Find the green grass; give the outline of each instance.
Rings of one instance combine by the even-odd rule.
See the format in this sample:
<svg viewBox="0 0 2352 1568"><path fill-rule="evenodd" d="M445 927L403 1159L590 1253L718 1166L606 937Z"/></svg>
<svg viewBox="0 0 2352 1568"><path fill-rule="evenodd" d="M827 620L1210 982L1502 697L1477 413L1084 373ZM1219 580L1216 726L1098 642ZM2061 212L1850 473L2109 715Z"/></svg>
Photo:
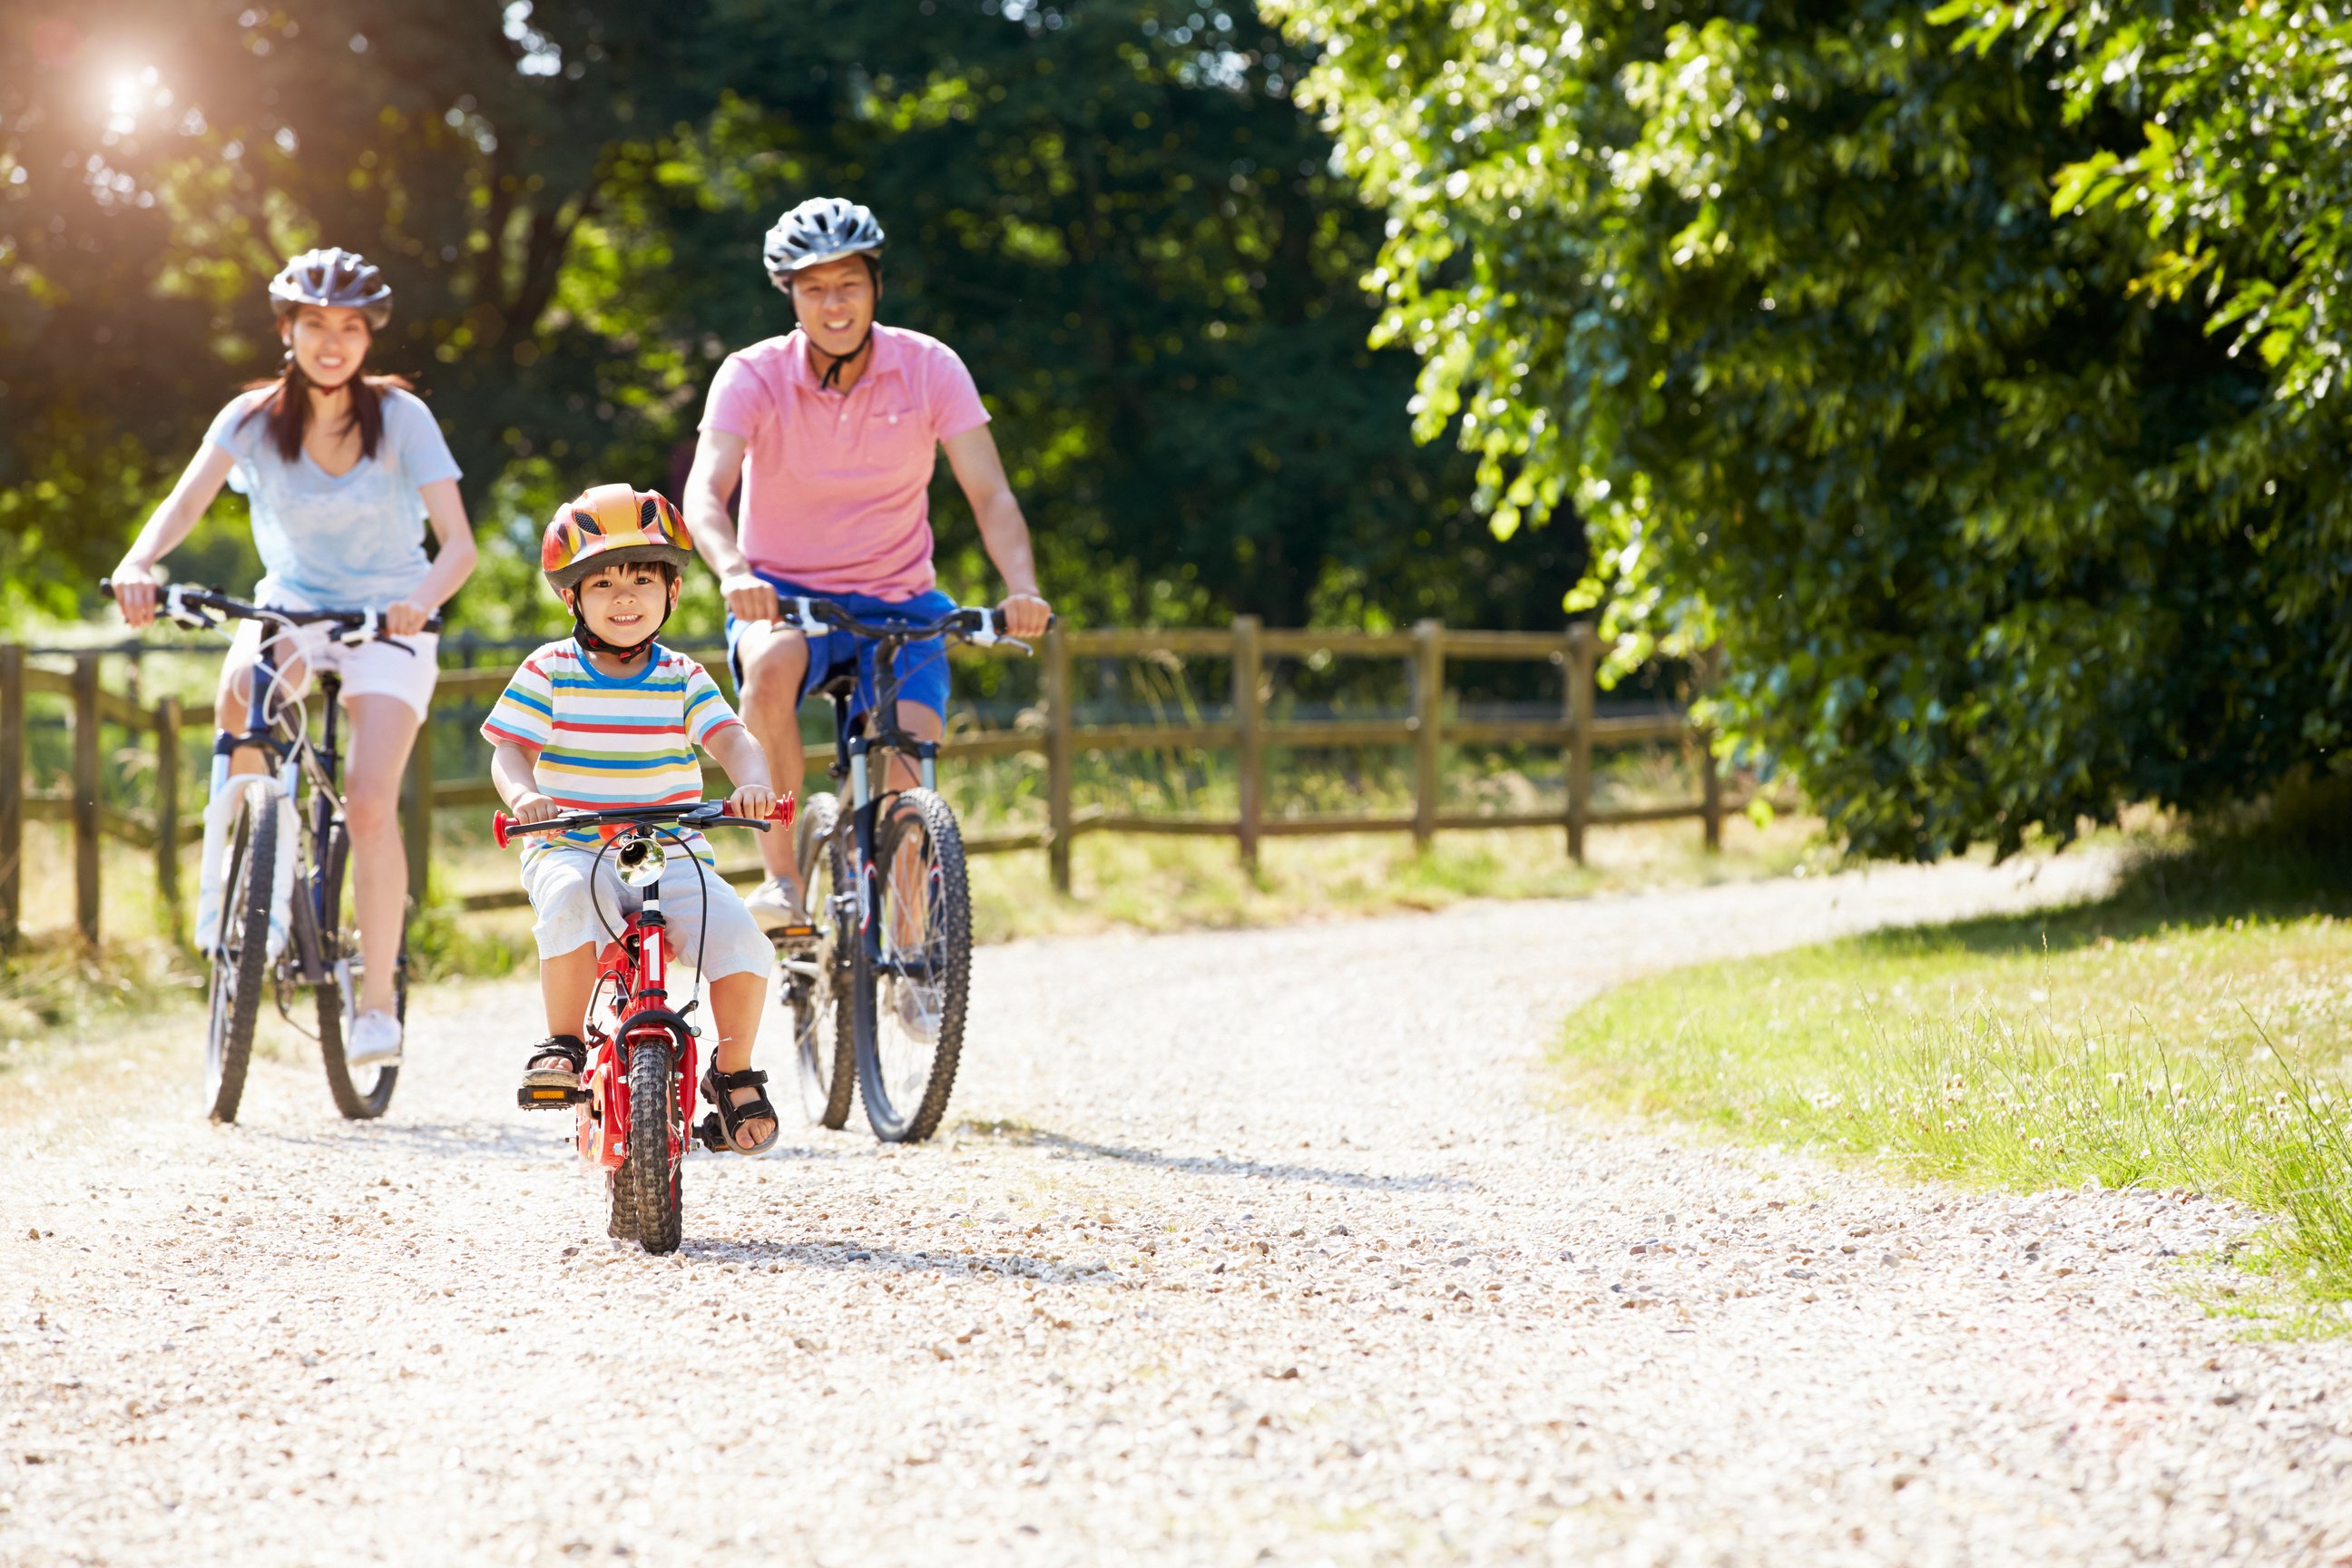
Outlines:
<svg viewBox="0 0 2352 1568"><path fill-rule="evenodd" d="M1682 970L1622 987L1570 1020L1559 1060L1580 1099L1697 1121L1735 1136L1888 1162L1911 1173L2022 1189L2073 1184L2184 1186L2240 1200L2278 1217L2267 1260L2323 1299L2352 1298L2352 1106L2346 1089L2352 1048L2352 846L2342 791L2286 798L2275 807L2147 847L2113 898L2059 910L1874 934L1774 956Z"/></svg>

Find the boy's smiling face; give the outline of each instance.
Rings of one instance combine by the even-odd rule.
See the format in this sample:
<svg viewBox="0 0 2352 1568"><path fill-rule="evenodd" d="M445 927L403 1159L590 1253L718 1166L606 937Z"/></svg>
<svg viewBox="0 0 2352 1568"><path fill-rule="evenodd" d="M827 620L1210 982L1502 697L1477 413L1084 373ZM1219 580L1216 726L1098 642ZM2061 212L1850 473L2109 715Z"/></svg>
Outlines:
<svg viewBox="0 0 2352 1568"><path fill-rule="evenodd" d="M634 647L651 637L675 605L680 586L676 575L649 562L633 562L594 570L581 581L575 593L579 616L597 637L617 647Z"/></svg>

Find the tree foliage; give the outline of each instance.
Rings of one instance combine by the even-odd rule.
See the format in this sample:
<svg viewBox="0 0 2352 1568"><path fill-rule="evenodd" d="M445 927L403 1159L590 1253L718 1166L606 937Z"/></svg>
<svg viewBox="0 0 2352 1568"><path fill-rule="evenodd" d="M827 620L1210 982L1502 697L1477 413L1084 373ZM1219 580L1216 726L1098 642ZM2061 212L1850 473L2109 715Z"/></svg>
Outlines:
<svg viewBox="0 0 2352 1568"><path fill-rule="evenodd" d="M0 512L5 579L55 610L75 604L235 384L278 358L260 284L282 253L313 241L352 245L386 264L399 303L375 363L417 374L454 446L490 554L463 614L495 627L531 612L530 540L556 494L599 478L662 481L723 353L791 324L758 263L760 234L782 208L814 192L844 191L877 207L893 235L884 318L938 333L972 363L1040 541L1049 587L1081 614L1164 618L1244 608L1286 622L1323 615L1551 622L1579 564L1576 538L1496 542L1475 519L1462 460L1412 447L1401 411L1414 373L1409 355L1366 346L1372 316L1356 284L1380 240L1380 219L1330 168L1330 142L1290 100L1306 61L1254 16L1123 0L1044 6L987 0L496 4L484 0L105 0L71 10L11 9L0 26ZM938 508L950 582L975 589L988 579L959 499L943 484Z"/></svg>
<svg viewBox="0 0 2352 1568"><path fill-rule="evenodd" d="M1720 643L1727 674L1718 710L1748 756L1791 768L1852 845L1867 853L1932 857L1981 839L2012 850L2036 829L2062 837L2137 798L2198 805L2260 786L2336 743L2336 611L2307 596L2308 474L2272 478L2229 458L2242 432L2273 424L2268 373L2211 333L2212 305L2149 279L2180 279L2137 216L2073 185L2053 212L2062 169L2111 180L2139 136L2109 102L2053 86L2048 32L1964 38L1916 4L1575 0L1272 0L1294 36L1327 48L1310 84L1353 174L1391 218L1372 282L1386 294L1380 337L1419 353L1421 434L1457 422L1499 531L1580 507L1594 544L1584 595L1616 626L1675 646Z"/></svg>

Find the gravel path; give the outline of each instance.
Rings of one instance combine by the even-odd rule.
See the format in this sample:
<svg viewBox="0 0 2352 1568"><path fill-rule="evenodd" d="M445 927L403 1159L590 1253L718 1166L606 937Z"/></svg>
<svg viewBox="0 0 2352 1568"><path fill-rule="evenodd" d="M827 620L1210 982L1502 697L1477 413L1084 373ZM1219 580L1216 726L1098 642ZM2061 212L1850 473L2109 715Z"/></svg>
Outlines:
<svg viewBox="0 0 2352 1568"><path fill-rule="evenodd" d="M408 1078L385 1124L341 1124L312 1067L263 1064L242 1127L102 1122L7 1154L0 1233L0 1563L255 1564L810 1562L1811 1563L2352 1563L2345 1344L2254 1342L2202 1309L2230 1280L2179 1261L2239 1231L2216 1207L2154 1195L1966 1196L1544 1112L1540 1053L1563 1012L1606 983L1662 965L2081 892L2100 864L2070 859L2040 875L1964 866L1254 932L1018 943L980 955L973 1046L951 1135L901 1152L851 1133L803 1135L761 1163L695 1156L683 1252L656 1261L604 1240L598 1184L565 1152L555 1120L512 1111L509 1081L536 1012L528 983L476 987L420 1009Z"/></svg>

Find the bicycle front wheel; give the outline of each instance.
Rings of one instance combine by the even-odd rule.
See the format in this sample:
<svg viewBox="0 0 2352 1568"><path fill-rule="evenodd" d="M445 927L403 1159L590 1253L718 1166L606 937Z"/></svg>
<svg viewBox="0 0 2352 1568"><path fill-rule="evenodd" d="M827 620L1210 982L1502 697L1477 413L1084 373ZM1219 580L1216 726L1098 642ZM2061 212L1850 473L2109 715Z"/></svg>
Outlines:
<svg viewBox="0 0 2352 1568"><path fill-rule="evenodd" d="M363 992L365 973L355 932L345 929L341 914L343 877L348 861L349 838L340 824L335 825L321 853L326 867L320 884L320 938L329 967L328 978L314 989L323 1065L331 1094L341 1115L352 1121L380 1118L387 1109L400 1071L397 1066L359 1069L355 1076L343 1053L357 1016L357 1000ZM404 924L394 976L395 1015L404 1026L407 994L407 958Z"/></svg>
<svg viewBox="0 0 2352 1568"><path fill-rule="evenodd" d="M273 780L255 779L243 784L227 844L228 859L222 879L219 930L211 959L204 1097L209 1117L217 1123L235 1122L242 1098L267 967L271 897L277 857L291 848L278 845L278 787Z"/></svg>
<svg viewBox="0 0 2352 1568"><path fill-rule="evenodd" d="M854 894L843 900L850 886L847 847L838 834L839 803L835 795L822 793L809 800L801 818L797 861L807 890L807 910L819 935L814 951L786 953L779 970L793 1023L796 1061L804 1110L811 1123L835 1131L845 1126L855 1090L855 1027L847 1000L849 948L856 939Z"/></svg>
<svg viewBox="0 0 2352 1568"><path fill-rule="evenodd" d="M686 1142L672 1043L656 1037L639 1037L630 1046L628 1057L629 1122L627 1149L614 1184L614 1198L634 1211L635 1237L647 1254L667 1254L677 1249L682 1236L681 1169Z"/></svg>
<svg viewBox="0 0 2352 1568"><path fill-rule="evenodd" d="M945 800L929 789L914 789L900 795L879 827L871 911L876 939L857 942L854 991L858 1080L870 1127L883 1142L918 1142L932 1136L943 1118L959 1065L968 994L971 921L965 858L959 827Z"/></svg>

